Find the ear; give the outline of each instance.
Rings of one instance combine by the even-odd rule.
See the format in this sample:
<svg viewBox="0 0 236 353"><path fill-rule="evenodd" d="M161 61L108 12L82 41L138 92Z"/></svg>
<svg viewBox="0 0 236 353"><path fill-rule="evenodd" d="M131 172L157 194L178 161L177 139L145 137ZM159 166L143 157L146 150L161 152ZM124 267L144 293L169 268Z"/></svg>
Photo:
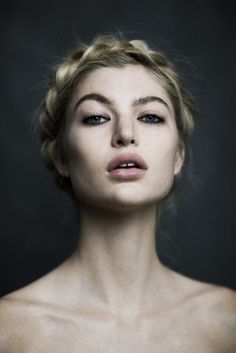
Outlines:
<svg viewBox="0 0 236 353"><path fill-rule="evenodd" d="M178 175L180 172L182 168L184 162L185 156L185 146L183 142L181 140L178 145L178 148L176 152L175 159L174 171L174 175Z"/></svg>
<svg viewBox="0 0 236 353"><path fill-rule="evenodd" d="M60 175L64 177L69 177L69 172L67 164L65 160L64 156L61 155L56 147L56 141L52 141L48 146L48 152L51 159L55 167Z"/></svg>

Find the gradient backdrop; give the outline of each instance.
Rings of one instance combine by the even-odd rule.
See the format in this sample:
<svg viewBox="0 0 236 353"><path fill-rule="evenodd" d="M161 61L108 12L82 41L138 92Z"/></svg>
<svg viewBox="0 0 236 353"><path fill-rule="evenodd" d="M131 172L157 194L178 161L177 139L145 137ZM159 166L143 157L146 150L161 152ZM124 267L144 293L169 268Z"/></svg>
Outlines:
<svg viewBox="0 0 236 353"><path fill-rule="evenodd" d="M77 232L72 203L65 194L58 191L40 156L39 145L32 131L32 122L44 92L45 75L51 65L55 63L75 45L78 39L88 42L98 33L124 31L129 38L142 38L169 55L183 75L188 89L195 97L198 109L196 130L191 141L193 164L191 171L185 170L180 187L178 207L175 215L166 219L165 228L169 235L162 233L158 250L163 261L177 271L201 280L236 288L236 230L235 199L236 165L235 160L236 102L236 53L235 22L236 8L234 2L220 1L132 1L47 1L7 1L1 11L1 95L0 140L1 161L0 186L1 203L0 216L0 277L1 295L28 283L52 269L72 252L76 242Z"/></svg>

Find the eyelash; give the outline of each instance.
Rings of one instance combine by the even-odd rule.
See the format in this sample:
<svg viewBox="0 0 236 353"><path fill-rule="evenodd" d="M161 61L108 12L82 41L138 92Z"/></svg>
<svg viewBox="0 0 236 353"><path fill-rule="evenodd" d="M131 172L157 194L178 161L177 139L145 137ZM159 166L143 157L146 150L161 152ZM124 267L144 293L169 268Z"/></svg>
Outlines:
<svg viewBox="0 0 236 353"><path fill-rule="evenodd" d="M164 123L164 119L161 117L155 114L146 114L142 116L137 119L145 123L151 124L155 124ZM155 121L144 121L140 119L146 118L148 117L149 119L150 117L154 118Z"/></svg>
<svg viewBox="0 0 236 353"><path fill-rule="evenodd" d="M96 114L92 115L91 115L84 118L82 122L84 123L82 124L91 125L100 125L110 120L110 118L106 118L100 115ZM105 121L101 122L93 121L92 123L92 119L96 119L95 118L104 119Z"/></svg>
<svg viewBox="0 0 236 353"><path fill-rule="evenodd" d="M92 115L91 115L84 118L82 122L87 125L101 125L105 123L110 120L110 118L106 118L100 115L96 114ZM155 124L164 123L164 119L159 116L155 114L146 114L138 118L138 120L148 124ZM144 121L140 119L147 118L154 118L155 121ZM105 119L104 120L102 123L101 120L101 119ZM99 118L100 120L99 123L97 118ZM95 121L92 119L96 119L96 121ZM93 122L91 121L93 120Z"/></svg>

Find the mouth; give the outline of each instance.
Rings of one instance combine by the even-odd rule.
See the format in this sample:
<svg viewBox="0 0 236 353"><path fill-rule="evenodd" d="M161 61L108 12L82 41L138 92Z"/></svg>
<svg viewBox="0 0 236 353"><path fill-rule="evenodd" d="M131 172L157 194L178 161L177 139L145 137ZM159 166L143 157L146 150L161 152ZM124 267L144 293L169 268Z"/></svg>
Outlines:
<svg viewBox="0 0 236 353"><path fill-rule="evenodd" d="M142 157L135 153L124 153L126 154L121 154L112 159L110 163L108 164L107 171L108 172L110 177L116 180L133 180L138 179L144 176L145 172L148 168L146 163Z"/></svg>

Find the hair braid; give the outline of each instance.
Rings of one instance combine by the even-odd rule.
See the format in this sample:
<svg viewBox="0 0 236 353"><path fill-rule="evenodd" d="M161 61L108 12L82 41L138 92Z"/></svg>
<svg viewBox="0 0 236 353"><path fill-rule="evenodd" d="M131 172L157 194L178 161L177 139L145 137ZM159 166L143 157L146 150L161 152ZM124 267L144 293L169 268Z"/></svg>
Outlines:
<svg viewBox="0 0 236 353"><path fill-rule="evenodd" d="M175 118L180 138L183 142L190 136L194 126L192 100L184 88L180 78L174 67L161 52L152 50L144 40L128 40L124 38L118 38L112 35L96 37L90 45L81 45L73 50L69 56L60 64L54 68L49 79L49 86L48 91L42 103L39 120L40 136L42 145L41 150L48 166L53 172L57 183L60 187L65 189L73 196L70 179L66 177L62 177L55 167L52 156L52 145L54 145L58 155L63 155L63 136L65 124L66 110L75 88L80 84L81 80L94 70L103 67L123 67L128 64L137 65L143 65L148 69L158 78L160 83L169 95L175 111Z"/></svg>

